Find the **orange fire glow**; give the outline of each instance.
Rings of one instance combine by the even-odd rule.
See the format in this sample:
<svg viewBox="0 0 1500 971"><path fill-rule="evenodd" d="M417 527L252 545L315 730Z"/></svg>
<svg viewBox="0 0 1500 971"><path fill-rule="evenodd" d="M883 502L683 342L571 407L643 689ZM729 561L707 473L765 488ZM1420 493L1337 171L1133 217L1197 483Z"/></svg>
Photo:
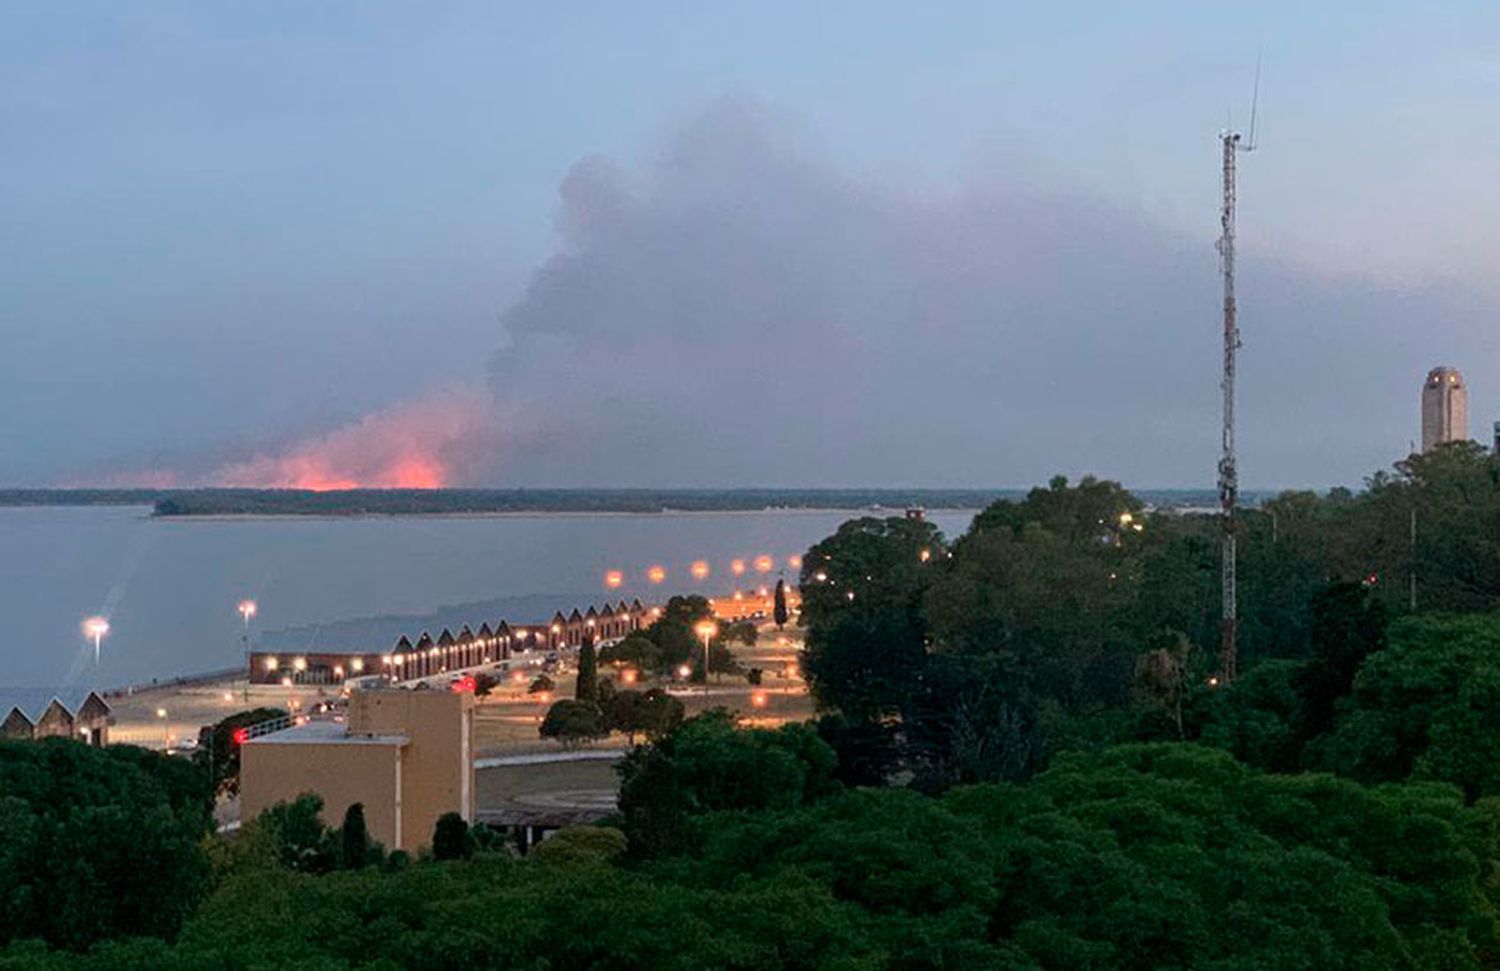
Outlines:
<svg viewBox="0 0 1500 971"><path fill-rule="evenodd" d="M437 489L452 484L454 460L461 461L480 440L493 433L493 411L482 391L452 391L398 404L321 435L298 441L276 452L269 452L223 467L210 478L213 485L304 489L318 491L363 488Z"/></svg>

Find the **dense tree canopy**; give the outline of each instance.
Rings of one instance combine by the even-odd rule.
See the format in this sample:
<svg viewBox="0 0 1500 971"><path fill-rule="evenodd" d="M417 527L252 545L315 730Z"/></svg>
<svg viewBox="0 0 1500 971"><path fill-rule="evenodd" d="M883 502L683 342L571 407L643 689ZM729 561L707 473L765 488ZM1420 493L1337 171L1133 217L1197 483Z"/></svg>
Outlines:
<svg viewBox="0 0 1500 971"><path fill-rule="evenodd" d="M901 789L854 790L801 799L722 793L717 809L704 805L686 816L684 837L642 862L624 863L620 836L587 827L524 860L469 847L461 821L449 828L462 847L449 862L338 871L322 876L255 867L229 875L172 942L134 940L104 942L84 958L20 944L0 954L0 969L593 967L730 968L1304 968L1315 969L1479 968L1496 957L1495 908L1486 894L1500 826L1493 804L1469 806L1452 786L1412 784L1371 788L1325 775L1281 776L1258 773L1205 746L1165 743L1069 755L1028 783L959 787L938 800ZM713 719L686 723L684 731L718 736Z"/></svg>
<svg viewBox="0 0 1500 971"><path fill-rule="evenodd" d="M380 854L353 813L337 833L320 822L316 796L274 807L230 839L207 838L207 772L129 747L98 752L67 741L0 745L0 968L412 968L481 967L1199 969L1499 967L1500 822L1500 463L1476 448L1457 444L1410 458L1357 493L1288 493L1241 517L1242 675L1231 685L1211 679L1218 610L1217 522L1211 517L1150 513L1113 482L1057 480L1019 500L993 504L950 547L930 524L905 518L848 522L804 557L805 670L823 710L816 724L747 730L723 710L684 721L676 698L598 683L597 700L561 700L547 720L647 735L623 762L619 817L558 835L522 860L504 851L496 834L451 815L440 824L438 861ZM703 655L695 625L710 615L706 600L674 597L655 624L600 660L658 669Z"/></svg>
<svg viewBox="0 0 1500 971"><path fill-rule="evenodd" d="M197 843L210 829L208 778L190 763L132 747L93 748L65 739L0 742L0 943L34 936L62 948L81 949L98 940L126 934L170 936L208 888L208 864Z"/></svg>

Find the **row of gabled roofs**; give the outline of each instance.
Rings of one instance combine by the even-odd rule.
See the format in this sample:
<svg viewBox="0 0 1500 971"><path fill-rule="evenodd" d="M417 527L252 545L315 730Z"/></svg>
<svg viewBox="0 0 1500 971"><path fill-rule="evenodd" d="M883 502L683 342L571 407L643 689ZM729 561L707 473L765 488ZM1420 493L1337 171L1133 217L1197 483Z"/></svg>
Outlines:
<svg viewBox="0 0 1500 971"><path fill-rule="evenodd" d="M476 633L465 624L456 636L445 627L435 640L425 630L414 644L405 634L399 638L393 650L400 653L418 652L434 647L443 648L477 641L481 642L500 641L507 643L529 640L573 642L577 635L588 636L590 631L599 631L593 636L612 637L645 626L660 613L659 608L646 608L638 598L628 604L622 600L618 605L590 606L584 612L575 607L568 616L559 611L545 624L511 626L506 620L500 620L493 629L485 621Z"/></svg>
<svg viewBox="0 0 1500 971"><path fill-rule="evenodd" d="M7 688L0 690L0 725L10 728L23 724L27 728L35 728L55 707L57 716L65 719L70 724L81 718L108 718L112 710L97 692L87 689Z"/></svg>

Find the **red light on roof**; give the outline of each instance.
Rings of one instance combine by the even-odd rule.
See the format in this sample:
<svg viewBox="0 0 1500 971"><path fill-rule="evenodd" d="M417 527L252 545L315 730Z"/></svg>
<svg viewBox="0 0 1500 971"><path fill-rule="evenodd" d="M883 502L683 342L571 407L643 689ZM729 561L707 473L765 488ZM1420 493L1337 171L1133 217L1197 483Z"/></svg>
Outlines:
<svg viewBox="0 0 1500 971"><path fill-rule="evenodd" d="M232 741L234 745L242 745L249 740L249 729L245 727L241 727L234 730L232 734Z"/></svg>

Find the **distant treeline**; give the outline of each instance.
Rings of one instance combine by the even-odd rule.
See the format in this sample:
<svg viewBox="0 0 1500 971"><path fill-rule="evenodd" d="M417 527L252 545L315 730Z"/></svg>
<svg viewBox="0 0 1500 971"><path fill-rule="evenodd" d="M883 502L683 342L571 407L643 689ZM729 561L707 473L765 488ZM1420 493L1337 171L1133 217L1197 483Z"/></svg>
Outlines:
<svg viewBox="0 0 1500 971"><path fill-rule="evenodd" d="M327 491L222 488L214 489L0 489L0 506L151 505L160 517L227 515L417 515L490 513L724 511L780 509L980 509L997 500L1019 498L1023 491L1004 489L706 489L677 490L627 489L366 489ZM1211 490L1162 490L1137 493L1148 502L1162 506L1209 506L1216 501Z"/></svg>

